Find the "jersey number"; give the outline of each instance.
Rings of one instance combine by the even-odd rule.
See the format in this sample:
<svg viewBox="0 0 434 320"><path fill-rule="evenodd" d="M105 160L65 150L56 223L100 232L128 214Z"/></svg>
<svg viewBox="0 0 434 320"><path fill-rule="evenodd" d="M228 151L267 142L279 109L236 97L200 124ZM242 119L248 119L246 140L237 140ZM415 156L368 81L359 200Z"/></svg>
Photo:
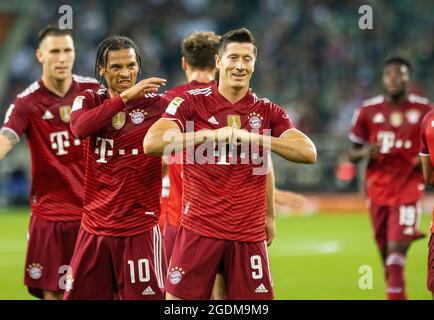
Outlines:
<svg viewBox="0 0 434 320"><path fill-rule="evenodd" d="M399 207L400 216L399 214L399 223L400 225L409 226L414 226L414 225L416 221L417 210L415 206L407 206L403 205Z"/></svg>
<svg viewBox="0 0 434 320"><path fill-rule="evenodd" d="M255 255L250 257L250 261L252 270L253 270L252 275L253 279L258 280L256 279L261 279L263 276L263 271L261 258L259 255Z"/></svg>
<svg viewBox="0 0 434 320"><path fill-rule="evenodd" d="M139 282L148 282L150 279L150 273L149 260L147 259L141 259L137 261L138 277ZM135 265L133 260L128 260L127 262L129 266L130 272L130 278L132 284L136 283L136 280Z"/></svg>

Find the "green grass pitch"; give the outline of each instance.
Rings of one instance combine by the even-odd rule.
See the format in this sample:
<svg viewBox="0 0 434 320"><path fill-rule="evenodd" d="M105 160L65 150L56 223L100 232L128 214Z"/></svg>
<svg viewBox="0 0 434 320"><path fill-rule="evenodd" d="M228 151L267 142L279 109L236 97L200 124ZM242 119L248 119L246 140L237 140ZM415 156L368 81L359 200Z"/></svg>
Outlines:
<svg viewBox="0 0 434 320"><path fill-rule="evenodd" d="M277 223L277 236L269 250L276 299L384 299L385 286L383 272L372 235L370 223L366 214L320 214L315 216L278 218ZM14 210L0 210L0 299L32 299L22 283L28 220L28 210ZM428 238L414 242L408 257L406 272L408 295L410 299L431 299L430 295L425 286L426 276L427 246ZM363 290L359 288L359 280L363 275L359 273L359 267L368 265L372 268L373 288ZM421 222L421 229L428 231L431 216L425 215Z"/></svg>

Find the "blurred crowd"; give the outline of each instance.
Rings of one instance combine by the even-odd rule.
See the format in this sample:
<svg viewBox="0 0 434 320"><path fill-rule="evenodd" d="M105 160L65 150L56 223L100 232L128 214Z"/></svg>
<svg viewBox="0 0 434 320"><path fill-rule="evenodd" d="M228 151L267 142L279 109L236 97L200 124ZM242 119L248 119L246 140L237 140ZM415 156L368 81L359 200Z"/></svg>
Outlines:
<svg viewBox="0 0 434 320"><path fill-rule="evenodd" d="M143 55L143 76L155 75L166 77L171 85L179 84L185 80L180 65L180 42L189 32L211 30L221 33L244 25L253 32L258 44L258 60L252 87L260 97L267 97L287 108L299 129L309 134L328 133L346 136L353 112L363 99L381 93L381 64L386 57L398 54L408 58L414 65L414 83L413 90L434 99L434 21L431 17L434 7L431 0L369 1L331 0L325 1L303 0L230 0L221 1L209 0L148 0L64 1L42 0L32 24L28 39L16 54L10 67L9 88L2 104L1 115L14 96L40 75L40 67L34 56L36 41L36 31L48 24L57 23L60 16L57 9L64 4L71 5L74 13L73 28L77 52L74 74L94 75L96 44L107 35L118 34L128 35L140 45ZM373 7L373 30L359 30L359 7L365 3Z"/></svg>

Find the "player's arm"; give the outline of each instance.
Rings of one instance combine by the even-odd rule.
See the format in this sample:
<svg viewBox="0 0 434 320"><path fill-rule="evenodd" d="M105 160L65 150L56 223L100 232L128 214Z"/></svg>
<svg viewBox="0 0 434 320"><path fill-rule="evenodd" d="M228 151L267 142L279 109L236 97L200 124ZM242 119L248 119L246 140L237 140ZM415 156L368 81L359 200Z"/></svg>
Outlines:
<svg viewBox="0 0 434 320"><path fill-rule="evenodd" d="M376 143L372 144L361 144L353 142L352 142L350 147L348 151L348 156L349 160L353 163L358 163L361 159L369 157L369 158L374 159L380 154L380 144Z"/></svg>
<svg viewBox="0 0 434 320"><path fill-rule="evenodd" d="M1 130L0 133L0 160L3 160L7 154L11 151L16 144L18 144L19 140L13 133L7 130Z"/></svg>
<svg viewBox="0 0 434 320"><path fill-rule="evenodd" d="M275 237L276 233L276 228L275 219L276 215L275 208L275 181L274 170L271 157L270 156L268 162L269 166L269 170L267 174L266 191L266 226L267 246L271 245L272 242Z"/></svg>
<svg viewBox="0 0 434 320"><path fill-rule="evenodd" d="M79 96L75 99L71 115L70 127L75 136L81 139L83 139L94 134L109 123L114 115L123 109L124 109L128 101L141 97L145 94L157 92L159 87L167 81L165 79L155 78L150 78L142 80L130 88L120 94L115 96L110 99L106 99L102 104L93 106L89 95Z"/></svg>
<svg viewBox="0 0 434 320"><path fill-rule="evenodd" d="M420 156L422 168L424 179L426 185L433 185L432 172L432 166L431 161L429 156Z"/></svg>
<svg viewBox="0 0 434 320"><path fill-rule="evenodd" d="M148 155L158 156L167 155L181 151L188 146L195 146L204 142L210 135L211 130L202 130L195 132L187 133L183 133L177 123L173 120L162 118L153 124L147 133L144 139L143 144L144 153Z"/></svg>
<svg viewBox="0 0 434 320"><path fill-rule="evenodd" d="M300 163L312 164L316 162L317 154L315 146L309 138L300 131L294 128L288 130L279 137L272 137L249 132L238 128L231 128L233 132L232 142L243 143L247 142L252 143L258 143L262 146L271 149L271 151L291 162Z"/></svg>

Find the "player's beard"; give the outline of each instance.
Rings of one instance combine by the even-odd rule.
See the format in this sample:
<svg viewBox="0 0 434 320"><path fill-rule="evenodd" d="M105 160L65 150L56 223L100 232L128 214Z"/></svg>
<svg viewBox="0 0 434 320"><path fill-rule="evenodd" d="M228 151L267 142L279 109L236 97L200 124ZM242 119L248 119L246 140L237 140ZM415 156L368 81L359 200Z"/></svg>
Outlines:
<svg viewBox="0 0 434 320"><path fill-rule="evenodd" d="M405 98L406 94L406 89L404 88L399 91L391 94L389 94L392 101L396 102L401 101Z"/></svg>

